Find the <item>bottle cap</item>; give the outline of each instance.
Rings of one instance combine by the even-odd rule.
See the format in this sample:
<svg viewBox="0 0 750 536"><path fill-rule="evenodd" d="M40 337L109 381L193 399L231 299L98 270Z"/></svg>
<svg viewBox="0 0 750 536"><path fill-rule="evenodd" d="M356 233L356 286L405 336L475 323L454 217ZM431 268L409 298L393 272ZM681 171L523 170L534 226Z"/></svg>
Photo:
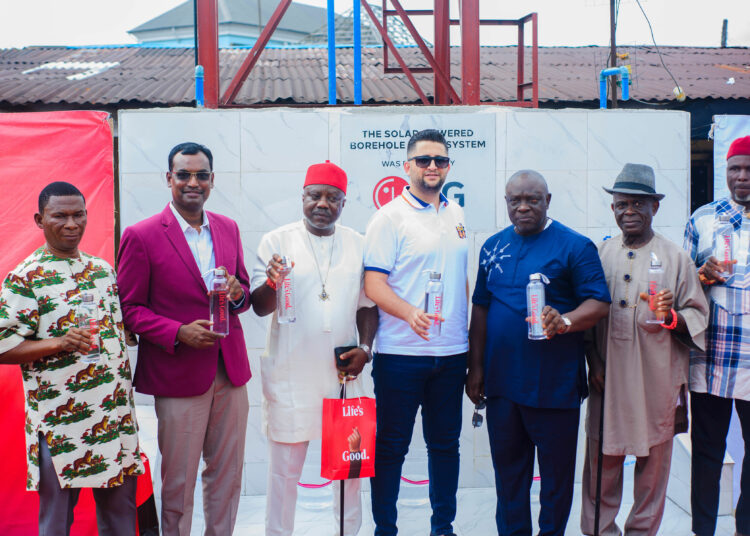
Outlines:
<svg viewBox="0 0 750 536"><path fill-rule="evenodd" d="M90 293L82 293L81 297L81 301L86 303L95 301L94 300L94 296Z"/></svg>
<svg viewBox="0 0 750 536"><path fill-rule="evenodd" d="M530 282L531 281L541 281L545 284L549 284L550 282L548 278L542 273L533 273L529 275Z"/></svg>
<svg viewBox="0 0 750 536"><path fill-rule="evenodd" d="M214 276L219 277L225 277L226 275L226 270L222 268L215 268L214 271Z"/></svg>
<svg viewBox="0 0 750 536"><path fill-rule="evenodd" d="M729 214L727 213L723 213L719 215L719 221L723 223L727 223L731 221L731 218Z"/></svg>
<svg viewBox="0 0 750 536"><path fill-rule="evenodd" d="M662 265L661 261L658 258L654 252L650 252L651 258L651 263L650 263L652 268L660 268Z"/></svg>
<svg viewBox="0 0 750 536"><path fill-rule="evenodd" d="M439 272L430 272L430 277L429 275L430 280L435 280L439 281L441 278L441 273Z"/></svg>

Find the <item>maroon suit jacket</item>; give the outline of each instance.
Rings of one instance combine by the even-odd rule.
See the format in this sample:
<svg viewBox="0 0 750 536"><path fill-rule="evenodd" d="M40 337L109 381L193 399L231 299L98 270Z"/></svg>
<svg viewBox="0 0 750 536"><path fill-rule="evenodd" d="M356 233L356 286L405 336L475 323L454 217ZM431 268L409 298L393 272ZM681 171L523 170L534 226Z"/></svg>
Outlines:
<svg viewBox="0 0 750 536"><path fill-rule="evenodd" d="M249 277L244 262L239 230L236 222L224 216L206 211L212 236L216 266L223 266L238 279L245 293L243 305L231 311L229 335L208 349L196 349L181 343L175 346L179 326L209 317L209 301L206 287L184 235L168 205L162 212L125 229L121 240L118 258L118 284L125 326L139 336L138 357L133 383L138 392L167 397L187 397L200 395L208 390L216 374L220 350L229 379L236 387L245 384L251 376L242 327L237 315L250 307Z"/></svg>

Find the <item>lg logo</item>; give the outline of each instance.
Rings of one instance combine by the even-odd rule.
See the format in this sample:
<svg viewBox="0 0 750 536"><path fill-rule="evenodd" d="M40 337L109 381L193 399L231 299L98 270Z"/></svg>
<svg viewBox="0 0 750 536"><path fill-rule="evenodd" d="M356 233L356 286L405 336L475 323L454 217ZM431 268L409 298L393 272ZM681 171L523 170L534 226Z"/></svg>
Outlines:
<svg viewBox="0 0 750 536"><path fill-rule="evenodd" d="M460 191L465 187L462 183L455 181L446 183L443 187L442 192L445 197L454 200L459 206L464 207L464 194ZM451 190L459 190L456 192L451 194Z"/></svg>
<svg viewBox="0 0 750 536"><path fill-rule="evenodd" d="M396 176L390 176L384 178L377 183L373 191L373 202L376 208L379 209L386 204L400 195L404 188L408 185L407 181L400 177Z"/></svg>
<svg viewBox="0 0 750 536"><path fill-rule="evenodd" d="M397 197L402 193L404 187L408 186L408 182L402 178L397 176L389 176L380 180L376 185L373 191L373 203L378 210L383 206ZM442 192L445 197L452 199L463 208L465 201L465 195L462 191L464 187L463 183L455 181L446 183L443 187Z"/></svg>

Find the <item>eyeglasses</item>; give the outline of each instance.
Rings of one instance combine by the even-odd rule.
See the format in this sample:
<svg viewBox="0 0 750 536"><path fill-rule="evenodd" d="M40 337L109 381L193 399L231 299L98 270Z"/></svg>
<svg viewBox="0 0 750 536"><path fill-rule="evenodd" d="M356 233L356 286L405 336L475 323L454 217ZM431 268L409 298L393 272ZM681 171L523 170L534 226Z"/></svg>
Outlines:
<svg viewBox="0 0 750 536"><path fill-rule="evenodd" d="M204 182L209 181L212 175L212 172L202 171L197 172L179 171L176 172L170 172L171 175L179 181L186 182L190 180L194 175L199 182Z"/></svg>
<svg viewBox="0 0 750 536"><path fill-rule="evenodd" d="M428 156L424 155L422 156L416 156L408 159L414 161L417 167L424 169L429 167L431 162L434 161L435 165L438 169L443 169L447 168L450 162L449 158L445 156Z"/></svg>
<svg viewBox="0 0 750 536"><path fill-rule="evenodd" d="M475 406L474 413L472 417L472 423L473 427L477 428L482 426L483 421L483 416L478 411L486 408L486 398L483 397Z"/></svg>

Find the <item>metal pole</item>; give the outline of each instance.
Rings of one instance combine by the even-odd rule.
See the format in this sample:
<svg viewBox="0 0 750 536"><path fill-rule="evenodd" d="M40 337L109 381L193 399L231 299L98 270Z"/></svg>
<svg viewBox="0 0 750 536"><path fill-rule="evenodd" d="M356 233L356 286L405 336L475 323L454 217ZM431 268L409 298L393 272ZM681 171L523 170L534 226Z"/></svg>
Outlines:
<svg viewBox="0 0 750 536"><path fill-rule="evenodd" d="M459 4L461 37L462 47L461 53L462 57L462 104L475 105L480 105L480 73L479 6L479 0L462 0Z"/></svg>
<svg viewBox="0 0 750 536"><path fill-rule="evenodd" d="M450 7L449 0L435 0L434 7L434 21L435 35L434 52L436 62L445 75L450 83L450 72L451 68L450 59ZM442 84L437 74L434 74L434 104L451 104L451 99L449 89Z"/></svg>
<svg viewBox="0 0 750 536"><path fill-rule="evenodd" d="M328 83L329 105L335 105L337 101L336 88L336 64L335 41L335 23L334 0L327 0L327 21L328 43Z"/></svg>
<svg viewBox="0 0 750 536"><path fill-rule="evenodd" d="M217 0L197 0L198 22L198 62L204 69L204 86L205 108L218 109L219 101L219 57L218 34L218 13Z"/></svg>
<svg viewBox="0 0 750 536"><path fill-rule="evenodd" d="M340 483L340 524L340 536L344 536L344 492L345 484L346 480L341 480Z"/></svg>
<svg viewBox="0 0 750 536"><path fill-rule="evenodd" d="M193 5L194 39L194 60L196 68L199 64L198 59L198 26L197 19L198 21L197 14L197 0L193 0Z"/></svg>
<svg viewBox="0 0 750 536"><path fill-rule="evenodd" d="M362 105L362 78L361 55L361 9L359 0L353 0L353 52L354 56L353 60L354 80L354 105Z"/></svg>
<svg viewBox="0 0 750 536"><path fill-rule="evenodd" d="M610 26L611 42L609 67L613 68L617 66L616 46L616 41L615 4L615 0L610 0ZM612 108L617 108L617 82L616 77L612 77L610 81L610 90L611 94Z"/></svg>

